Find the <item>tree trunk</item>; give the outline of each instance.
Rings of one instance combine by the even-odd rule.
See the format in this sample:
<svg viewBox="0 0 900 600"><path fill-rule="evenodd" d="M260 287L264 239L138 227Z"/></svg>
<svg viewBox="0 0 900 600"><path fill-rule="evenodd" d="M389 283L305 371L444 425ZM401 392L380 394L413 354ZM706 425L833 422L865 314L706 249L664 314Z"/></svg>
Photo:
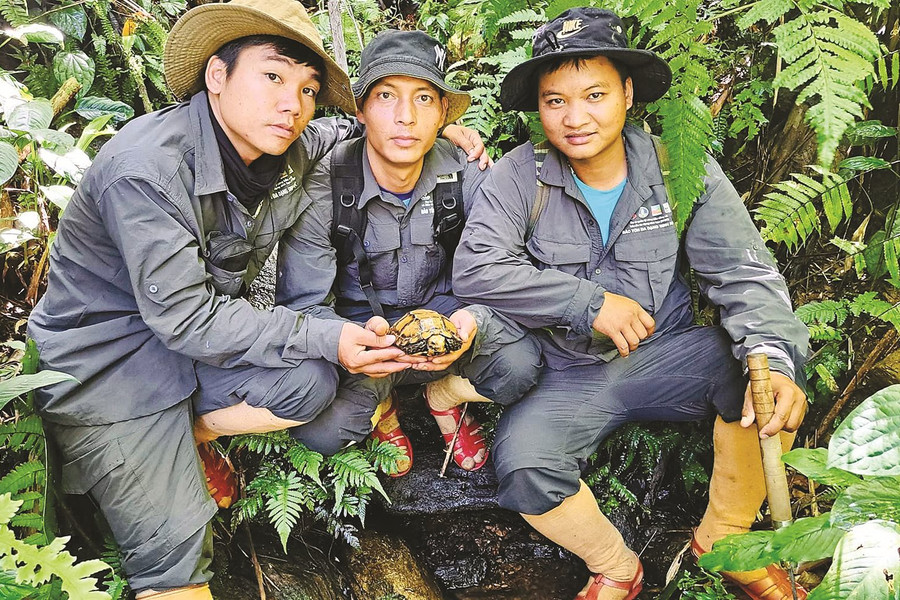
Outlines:
<svg viewBox="0 0 900 600"><path fill-rule="evenodd" d="M342 23L342 0L328 0L328 6L329 22L332 35L334 55L337 63L344 71L348 71L348 66L346 54L346 46Z"/></svg>

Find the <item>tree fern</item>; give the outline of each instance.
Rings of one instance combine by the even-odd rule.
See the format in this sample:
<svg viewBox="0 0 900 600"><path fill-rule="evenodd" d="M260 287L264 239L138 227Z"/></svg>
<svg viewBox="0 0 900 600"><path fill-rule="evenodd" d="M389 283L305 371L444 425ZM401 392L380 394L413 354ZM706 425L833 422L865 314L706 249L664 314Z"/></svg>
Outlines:
<svg viewBox="0 0 900 600"><path fill-rule="evenodd" d="M823 300L825 301L812 302L802 305L795 310L795 314L804 324L811 325L817 323L832 324L838 327L844 324L850 313L845 301L831 300Z"/></svg>
<svg viewBox="0 0 900 600"><path fill-rule="evenodd" d="M385 499L389 499L376 475L376 471L359 449L351 448L329 457L328 462L333 471L332 481L337 485L339 481L342 486L367 487L377 490Z"/></svg>
<svg viewBox="0 0 900 600"><path fill-rule="evenodd" d="M890 303L878 297L877 292L871 291L861 294L849 302L848 307L852 314L859 316L864 314L890 324L900 331L900 308L895 304Z"/></svg>
<svg viewBox="0 0 900 600"><path fill-rule="evenodd" d="M366 445L364 455L367 461L371 463L374 469L386 474L391 474L397 472L398 467L397 462L406 455L404 450L388 442L382 442L369 437Z"/></svg>
<svg viewBox="0 0 900 600"><path fill-rule="evenodd" d="M262 433L244 434L232 437L226 452L230 453L234 450L242 449L246 449L254 453L266 456L283 452L293 445L293 441L287 432L283 430L267 433Z"/></svg>
<svg viewBox="0 0 900 600"><path fill-rule="evenodd" d="M45 469L43 464L35 460L17 465L11 472L0 478L0 494L16 494L34 486L42 486L44 481L44 475Z"/></svg>

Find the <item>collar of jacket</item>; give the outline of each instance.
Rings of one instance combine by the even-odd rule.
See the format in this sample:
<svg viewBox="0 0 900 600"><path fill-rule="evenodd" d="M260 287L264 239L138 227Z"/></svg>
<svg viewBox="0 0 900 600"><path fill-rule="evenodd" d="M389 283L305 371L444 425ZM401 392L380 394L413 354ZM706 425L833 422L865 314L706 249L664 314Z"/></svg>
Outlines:
<svg viewBox="0 0 900 600"><path fill-rule="evenodd" d="M629 184L643 200L650 197L650 186L663 184L655 154L655 150L650 135L632 125L626 125L623 134L625 141ZM545 184L564 188L567 194L575 198L582 198L566 157L555 148L551 149L543 163L539 179Z"/></svg>
<svg viewBox="0 0 900 600"><path fill-rule="evenodd" d="M201 91L192 96L189 109L191 136L194 141L194 196L208 195L227 191L223 162L215 135L210 115L210 107L206 91Z"/></svg>
<svg viewBox="0 0 900 600"><path fill-rule="evenodd" d="M434 190L437 184L437 177L461 172L467 163L460 150L449 141L439 138L425 156L422 171L414 189L409 208L413 207L418 200ZM366 144L363 151L363 169L364 185L359 200L359 207L363 209L370 200L381 197L381 189L373 174L368 158L368 149Z"/></svg>

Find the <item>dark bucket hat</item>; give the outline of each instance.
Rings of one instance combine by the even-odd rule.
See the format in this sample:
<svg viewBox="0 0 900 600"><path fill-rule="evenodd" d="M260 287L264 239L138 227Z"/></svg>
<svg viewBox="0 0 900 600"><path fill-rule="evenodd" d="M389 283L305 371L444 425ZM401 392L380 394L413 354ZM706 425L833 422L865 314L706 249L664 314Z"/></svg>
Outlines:
<svg viewBox="0 0 900 600"><path fill-rule="evenodd" d="M624 24L616 14L608 10L588 7L581 7L568 10L536 31L533 37L533 49L532 58L514 67L504 79L501 85L500 101L503 109L508 110L537 111L537 80L536 73L543 64L562 57L591 57L600 55L607 56L627 66L633 85L634 100L640 102L650 102L663 96L671 85L672 74L668 64L655 53L645 50L628 48Z"/></svg>
<svg viewBox="0 0 900 600"><path fill-rule="evenodd" d="M359 78L351 87L355 98L359 101L377 81L385 77L396 75L408 76L428 81L443 91L449 102L445 124L454 122L465 113L470 103L470 97L468 93L454 88L446 83L446 50L440 42L421 31L386 30L378 34L362 51Z"/></svg>

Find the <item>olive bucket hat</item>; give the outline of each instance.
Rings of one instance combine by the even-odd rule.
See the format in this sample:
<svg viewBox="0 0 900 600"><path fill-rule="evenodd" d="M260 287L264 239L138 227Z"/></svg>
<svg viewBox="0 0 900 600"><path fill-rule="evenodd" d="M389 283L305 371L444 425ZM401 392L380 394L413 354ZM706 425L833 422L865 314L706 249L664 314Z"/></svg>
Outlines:
<svg viewBox="0 0 900 600"><path fill-rule="evenodd" d="M377 81L385 77L397 75L408 76L427 81L442 90L449 103L445 124L454 122L465 113L470 103L470 97L468 93L454 88L446 83L446 49L438 41L421 31L386 30L378 34L362 51L359 77L352 87L356 99L360 100Z"/></svg>
<svg viewBox="0 0 900 600"><path fill-rule="evenodd" d="M293 40L307 47L321 57L325 66L321 91L317 98L317 104L337 106L349 114L355 114L356 108L348 76L325 51L320 35L300 2L296 0L233 0L227 3L210 3L191 9L178 20L169 34L164 53L164 69L167 82L176 97L184 98L201 90L200 78L209 58L226 43L243 37L255 35L274 35Z"/></svg>
<svg viewBox="0 0 900 600"><path fill-rule="evenodd" d="M581 57L588 58L600 55L606 56L626 66L633 83L634 101L649 102L661 98L671 85L671 71L667 63L655 53L646 50L629 48L622 20L614 13L608 10L588 7L571 8L538 29L534 34L532 58L514 67L504 79L501 85L500 102L504 110L537 111L537 74L542 66L561 57Z"/></svg>

